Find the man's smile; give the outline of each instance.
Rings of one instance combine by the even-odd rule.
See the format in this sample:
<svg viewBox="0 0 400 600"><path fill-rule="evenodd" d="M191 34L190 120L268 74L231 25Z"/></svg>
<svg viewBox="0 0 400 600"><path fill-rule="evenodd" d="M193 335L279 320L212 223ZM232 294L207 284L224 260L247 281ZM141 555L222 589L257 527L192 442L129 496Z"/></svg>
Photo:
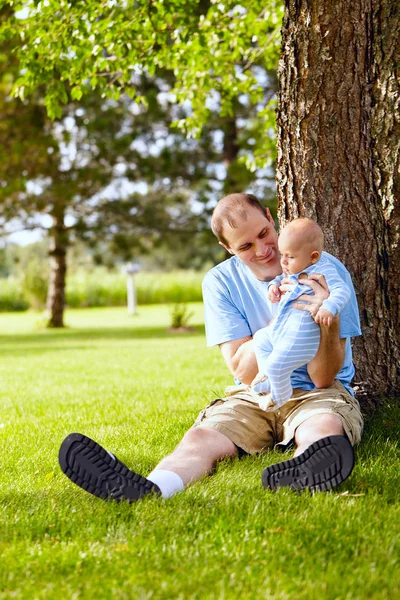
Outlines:
<svg viewBox="0 0 400 600"><path fill-rule="evenodd" d="M274 259L276 254L273 248L272 247L268 248L267 248L264 255L260 257L256 257L254 258L255 262L267 263Z"/></svg>

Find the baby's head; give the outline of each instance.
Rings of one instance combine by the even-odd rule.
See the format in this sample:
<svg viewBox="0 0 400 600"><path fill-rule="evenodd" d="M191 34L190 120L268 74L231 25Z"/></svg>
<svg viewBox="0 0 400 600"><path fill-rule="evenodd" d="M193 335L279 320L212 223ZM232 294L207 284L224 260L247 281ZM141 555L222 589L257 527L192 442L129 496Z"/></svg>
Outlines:
<svg viewBox="0 0 400 600"><path fill-rule="evenodd" d="M278 239L278 244L281 257L281 264L283 273L287 275L299 273L319 260L323 249L324 239L323 232L317 223L311 219L307 218L299 218L292 221L282 229Z"/></svg>

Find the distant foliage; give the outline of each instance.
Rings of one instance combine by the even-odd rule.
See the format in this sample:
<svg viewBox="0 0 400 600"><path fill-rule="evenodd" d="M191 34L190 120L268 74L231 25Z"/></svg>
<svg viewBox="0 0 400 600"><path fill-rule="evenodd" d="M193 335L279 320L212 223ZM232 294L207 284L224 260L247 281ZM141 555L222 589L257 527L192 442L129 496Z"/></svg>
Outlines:
<svg viewBox="0 0 400 600"><path fill-rule="evenodd" d="M180 105L190 104L190 113L183 117L177 115L176 124L184 131L196 137L209 121L213 105L218 104L220 116L231 115L237 98L246 95L264 123L254 156L263 167L274 152L269 131L274 122L275 100L263 88L264 70L276 71L281 44L280 31L283 13L283 0L234 0L203 2L196 0L160 0L129 2L96 2L92 0L61 3L57 0L31 3L23 18L14 14L16 2L6 0L7 11L0 25L0 39L17 41L15 56L19 66L19 75L13 83L13 94L23 101L40 89L44 92L44 105L50 118L60 118L69 99L79 101L96 88L103 97L116 101L122 92L134 98L137 103L148 105L147 93L137 87L137 73L155 75L162 69L174 72L174 96Z"/></svg>
<svg viewBox="0 0 400 600"><path fill-rule="evenodd" d="M120 272L111 272L99 267L91 272L83 272L72 273L68 278L66 293L67 308L75 308L117 306L123 306L127 304L127 279L125 274ZM201 285L203 274L195 271L176 271L168 273L147 272L135 275L135 286L138 304L173 304L178 305L188 302L202 301ZM0 279L0 311L23 311L29 308L40 310L45 307L47 281L41 272L35 272L36 267L32 266L23 278L9 277Z"/></svg>
<svg viewBox="0 0 400 600"><path fill-rule="evenodd" d="M46 303L49 275L48 265L35 258L28 262L28 264L24 273L22 283L22 287L25 295L28 300L31 307L39 310L45 308Z"/></svg>
<svg viewBox="0 0 400 600"><path fill-rule="evenodd" d="M26 311L29 307L29 303L22 289L21 282L14 278L10 277L8 278L0 279L0 312Z"/></svg>
<svg viewBox="0 0 400 600"><path fill-rule="evenodd" d="M104 269L97 269L90 273L83 273L71 274L68 278L66 297L67 306L73 308L83 307L120 306L127 304L127 293L126 289L127 281L125 274L121 273L109 272ZM138 305L149 304L191 302L202 300L201 285L203 274L193 271L177 271L169 273L138 273L134 279Z"/></svg>
<svg viewBox="0 0 400 600"><path fill-rule="evenodd" d="M66 295L66 301L67 307L73 308L118 306L126 304L126 280L123 274L108 272L104 269L97 269L90 273L80 272L70 275L67 280Z"/></svg>
<svg viewBox="0 0 400 600"><path fill-rule="evenodd" d="M193 271L176 271L169 273L139 273L137 277L136 284L137 296L139 304L148 304L189 302L202 301L201 283L204 275L205 274Z"/></svg>

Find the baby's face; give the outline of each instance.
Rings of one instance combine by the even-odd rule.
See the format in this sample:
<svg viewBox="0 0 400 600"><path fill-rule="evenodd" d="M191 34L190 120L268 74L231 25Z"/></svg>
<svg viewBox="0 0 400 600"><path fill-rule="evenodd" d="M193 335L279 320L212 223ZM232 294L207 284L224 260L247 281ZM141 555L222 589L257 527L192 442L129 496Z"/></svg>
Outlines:
<svg viewBox="0 0 400 600"><path fill-rule="evenodd" d="M280 259L283 272L286 275L296 274L299 273L315 262L312 256L312 250L309 245L296 243L296 240L291 239L290 235L282 234L278 240L278 244L281 258Z"/></svg>

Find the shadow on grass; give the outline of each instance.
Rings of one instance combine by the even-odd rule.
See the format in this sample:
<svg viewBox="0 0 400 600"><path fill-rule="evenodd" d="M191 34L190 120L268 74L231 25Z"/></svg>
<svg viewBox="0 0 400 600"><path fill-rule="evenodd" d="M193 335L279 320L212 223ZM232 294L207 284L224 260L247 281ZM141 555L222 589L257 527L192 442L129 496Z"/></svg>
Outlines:
<svg viewBox="0 0 400 600"><path fill-rule="evenodd" d="M46 347L42 349L54 351L53 343L61 344L60 349L66 350L70 342L81 342L85 341L88 343L106 340L125 341L145 339L169 339L173 338L180 339L192 338L204 335L204 325L198 325L193 327L193 331L185 333L167 331L166 327L151 327L125 328L121 327L117 328L87 328L72 329L68 328L60 330L51 329L38 331L26 334L0 335L0 353L10 354L14 348L17 353L25 354L35 350L28 346L30 345L42 345ZM23 348L18 346L28 345Z"/></svg>

